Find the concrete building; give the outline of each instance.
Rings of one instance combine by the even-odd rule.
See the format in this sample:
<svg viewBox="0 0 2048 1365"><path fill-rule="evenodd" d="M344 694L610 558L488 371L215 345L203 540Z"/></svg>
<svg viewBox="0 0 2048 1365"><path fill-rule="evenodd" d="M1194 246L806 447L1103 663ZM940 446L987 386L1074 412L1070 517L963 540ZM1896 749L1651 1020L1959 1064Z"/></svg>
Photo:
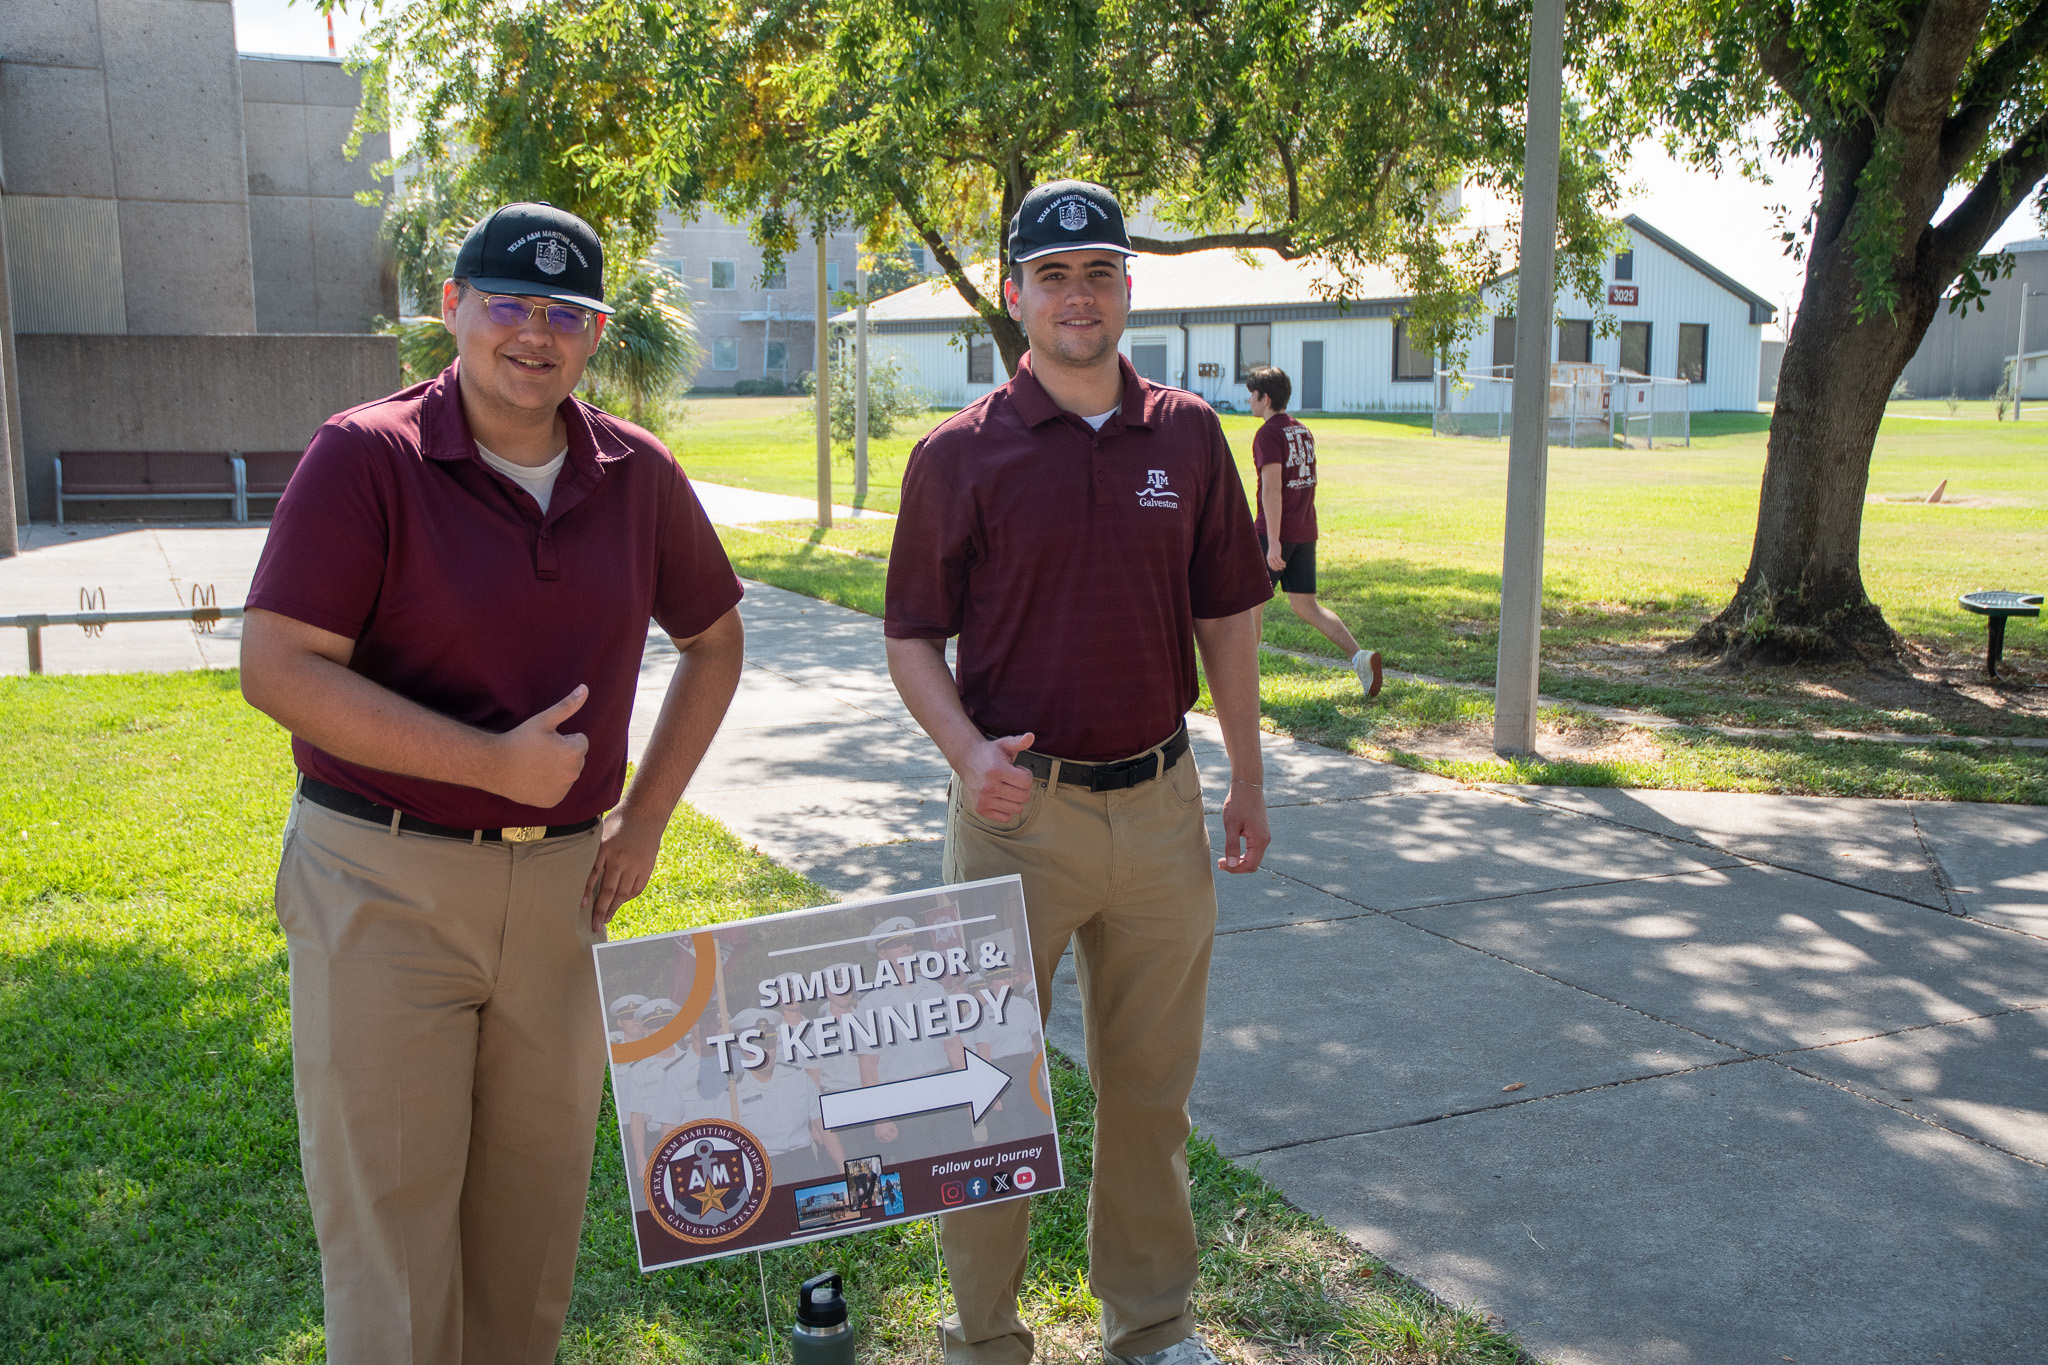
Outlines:
<svg viewBox="0 0 2048 1365"><path fill-rule="evenodd" d="M6 0L0 11L0 398L4 398L11 501L2 550L11 551L13 523L53 515L52 457L64 450L218 451L300 448L326 415L397 387L396 342L367 334L374 315L396 313L396 289L378 237L379 210L355 204L354 193L377 185L370 168L388 154L384 138L370 138L352 160L342 150L361 92L337 61L237 54L229 0ZM167 515L217 516L219 503L146 504Z"/></svg>
<svg viewBox="0 0 2048 1365"><path fill-rule="evenodd" d="M768 276L762 249L751 241L747 228L707 209L687 222L671 214L665 219L654 259L684 281L704 358L689 383L697 388L729 388L737 381L771 379L790 384L814 368L816 251L809 240L785 257L781 271ZM862 234L842 229L827 236L827 290L854 289Z"/></svg>
<svg viewBox="0 0 2048 1365"><path fill-rule="evenodd" d="M1911 397L1989 399L2004 381L2006 367L2016 352L2027 352L2025 397L2048 397L2048 357L2039 354L2048 348L2048 238L2011 243L2005 249L2015 256L2014 274L1993 284L1981 312L1973 305L1963 312L1952 312L1943 304L1901 376ZM2019 336L2021 291L2028 292L2025 341Z"/></svg>
<svg viewBox="0 0 2048 1365"><path fill-rule="evenodd" d="M1313 262L1285 262L1273 253L1218 250L1173 257L1141 256L1132 261L1134 305L1121 346L1141 375L1194 391L1213 403L1243 404L1242 375L1252 364L1275 364L1291 373L1299 411L1427 411L1433 406L1436 369L1479 371L1513 363L1513 319L1501 311L1505 281L1488 291L1477 337L1447 365L1409 345L1404 314L1410 299L1388 271L1369 276L1340 303L1327 269ZM1689 380L1692 411L1756 409L1763 329L1775 312L1771 304L1653 226L1634 216L1625 219L1631 245L1608 262L1606 297L1599 302L1561 293L1554 358ZM963 406L1008 378L990 340L969 335L976 325L968 307L942 279L893 294L868 309L876 355L898 354L911 378L943 407ZM1603 314L1619 323L1614 335L1598 336Z"/></svg>

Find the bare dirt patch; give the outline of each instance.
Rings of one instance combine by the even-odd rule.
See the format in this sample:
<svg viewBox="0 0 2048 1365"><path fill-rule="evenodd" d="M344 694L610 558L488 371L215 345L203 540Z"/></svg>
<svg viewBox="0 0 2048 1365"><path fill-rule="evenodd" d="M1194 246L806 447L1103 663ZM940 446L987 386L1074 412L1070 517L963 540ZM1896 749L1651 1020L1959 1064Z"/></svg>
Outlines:
<svg viewBox="0 0 2048 1365"><path fill-rule="evenodd" d="M1893 729L1914 714L1960 733L2031 733L2048 719L2048 669L2030 658L2006 656L1996 682L1984 677L1982 652L1965 654L1915 643L1907 669L1896 675L1876 675L1852 669L1802 668L1755 668L1736 675L1715 674L1698 662L1665 653L1667 641L1587 641L1551 657L1549 665L1567 676L1678 689L1734 702L1747 697L1794 705L1808 701L1860 708L1871 713L1867 721L1830 717L1822 723L1829 728Z"/></svg>
<svg viewBox="0 0 2048 1365"><path fill-rule="evenodd" d="M1664 753L1647 732L1638 728L1591 721L1585 724L1546 722L1537 725L1536 756L1547 762L1569 761L1589 763L1661 762ZM1483 763L1496 760L1491 722L1465 722L1419 727L1374 737L1382 744L1408 754L1439 761Z"/></svg>

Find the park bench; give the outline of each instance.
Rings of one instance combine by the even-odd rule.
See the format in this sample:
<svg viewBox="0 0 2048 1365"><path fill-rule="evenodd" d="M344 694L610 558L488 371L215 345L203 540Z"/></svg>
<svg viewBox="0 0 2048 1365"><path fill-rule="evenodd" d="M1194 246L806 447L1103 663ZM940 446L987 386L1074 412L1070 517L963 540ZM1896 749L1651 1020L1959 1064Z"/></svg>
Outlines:
<svg viewBox="0 0 2048 1365"><path fill-rule="evenodd" d="M176 452L86 451L61 453L53 462L56 488L56 522L64 523L66 503L81 501L160 501L225 500L235 521L249 520L248 501L253 496L274 498L282 493L302 453L295 451L247 452Z"/></svg>
<svg viewBox="0 0 2048 1365"><path fill-rule="evenodd" d="M239 519L248 520L248 499L260 497L275 499L284 492L304 452L300 450L239 452L237 457L242 467L243 505Z"/></svg>
<svg viewBox="0 0 2048 1365"><path fill-rule="evenodd" d="M1959 604L1967 611L1986 616L1988 629L1987 675L1994 679L1998 676L1997 667L2002 654L2007 619L2014 616L2039 617L2044 600L2043 594L2003 590L1970 592L1959 597Z"/></svg>

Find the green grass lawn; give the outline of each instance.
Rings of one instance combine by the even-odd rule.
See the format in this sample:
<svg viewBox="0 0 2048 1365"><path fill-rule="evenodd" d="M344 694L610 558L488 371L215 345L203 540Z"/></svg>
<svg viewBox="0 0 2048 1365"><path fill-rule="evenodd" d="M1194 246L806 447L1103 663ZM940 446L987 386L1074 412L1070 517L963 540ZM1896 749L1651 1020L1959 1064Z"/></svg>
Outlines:
<svg viewBox="0 0 2048 1365"><path fill-rule="evenodd" d="M1489 680L1493 673L1507 451L1504 443L1429 437L1426 414L1317 417L1321 596L1395 666L1436 676ZM1767 414L1700 414L1691 447L1629 451L1556 449L1550 455L1545 577L1546 651L1566 651L1597 640L1676 639L1725 602L1747 561L1768 427ZM1993 422L1934 423L1899 418L1885 422L1873 460L1862 550L1866 584L1895 626L1913 638L1965 653L1981 652L1984 623L1954 606L1957 594L1986 586L2048 587L2048 429ZM699 399L669 437L693 477L804 496L815 492L814 449L786 399ZM908 436L876 443L869 506L894 511ZM2008 635L2008 653L2017 663L2048 666L2048 644L2038 623L2019 622ZM1282 611L1267 616L1270 642L1327 653L1328 644ZM1252 417L1226 414L1222 422L1248 481ZM832 543L886 552L886 534L876 528L834 528ZM1930 506L1921 499L1945 478L1947 502Z"/></svg>
<svg viewBox="0 0 2048 1365"><path fill-rule="evenodd" d="M291 761L281 732L240 702L234 673L0 679L0 923L0 1361L15 1362L309 1362L323 1359L318 1261L299 1174L291 1089L286 952L270 903ZM1198 1138L1190 1149L1203 1251L1200 1318L1235 1359L1505 1365L1520 1357L1476 1317L1434 1304ZM606 1102L563 1361L586 1365L786 1361L762 1334L756 1266L745 1257L643 1277L635 1265L615 1120ZM924 1362L942 1300L928 1224L918 1223L765 1256L766 1278L785 1331L799 1280L828 1264L845 1270L868 1363ZM824 901L821 888L780 869L686 806L677 814L652 887L614 922L618 936L682 928ZM1056 1058L1054 1087L1070 1189L1037 1198L1027 1310L1055 1359L1081 1359L1092 1342L1094 1305L1081 1283L1092 1100L1084 1076Z"/></svg>

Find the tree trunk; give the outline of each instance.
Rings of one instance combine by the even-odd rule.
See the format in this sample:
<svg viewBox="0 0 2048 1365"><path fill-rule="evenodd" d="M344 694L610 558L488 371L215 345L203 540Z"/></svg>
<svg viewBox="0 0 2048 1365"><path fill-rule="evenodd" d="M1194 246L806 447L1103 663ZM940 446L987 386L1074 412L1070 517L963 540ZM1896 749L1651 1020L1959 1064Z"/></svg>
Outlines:
<svg viewBox="0 0 2048 1365"><path fill-rule="evenodd" d="M999 324L987 321L995 344L1007 373L1014 376L1023 357L1028 349L1028 341L1020 324L1008 317L1006 311Z"/></svg>
<svg viewBox="0 0 2048 1365"><path fill-rule="evenodd" d="M1752 664L1855 662L1882 669L1900 667L1902 641L1865 593L1860 571L1860 535L1873 445L1892 387L1916 350L1940 302L1938 294L1909 279L1903 282L1895 313L1876 309L1860 320L1853 311L1856 289L1848 248L1839 241L1811 255L1797 322L1783 356L1750 564L1730 603L1675 651L1718 658L1718 668L1734 672Z"/></svg>

